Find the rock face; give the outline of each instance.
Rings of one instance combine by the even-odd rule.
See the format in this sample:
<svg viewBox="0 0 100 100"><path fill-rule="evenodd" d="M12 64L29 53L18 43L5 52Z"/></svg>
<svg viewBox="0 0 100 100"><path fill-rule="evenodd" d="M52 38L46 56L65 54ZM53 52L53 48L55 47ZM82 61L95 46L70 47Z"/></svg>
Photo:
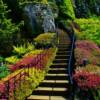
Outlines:
<svg viewBox="0 0 100 100"><path fill-rule="evenodd" d="M50 9L49 5L45 4L42 4L38 3L34 4L30 3L32 4L26 4L24 7L24 11L25 23L28 27L28 30L33 33L38 34L36 33L40 33L44 31L45 32L54 32L55 31L55 27L54 18L51 8Z"/></svg>
<svg viewBox="0 0 100 100"><path fill-rule="evenodd" d="M55 27L54 20L49 14L48 16L46 15L43 20L43 25L42 25L45 33L50 32L54 32L55 31Z"/></svg>

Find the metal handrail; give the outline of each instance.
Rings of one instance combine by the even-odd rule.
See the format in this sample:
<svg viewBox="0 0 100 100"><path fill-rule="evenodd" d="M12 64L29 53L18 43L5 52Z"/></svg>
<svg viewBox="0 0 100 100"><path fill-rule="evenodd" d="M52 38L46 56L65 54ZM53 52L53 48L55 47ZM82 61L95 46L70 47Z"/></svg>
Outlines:
<svg viewBox="0 0 100 100"><path fill-rule="evenodd" d="M73 60L74 47L75 43L75 34L73 34L71 44L71 50L69 60L68 64L68 68L69 80L70 83L73 84L73 80L72 76L73 70L72 66Z"/></svg>

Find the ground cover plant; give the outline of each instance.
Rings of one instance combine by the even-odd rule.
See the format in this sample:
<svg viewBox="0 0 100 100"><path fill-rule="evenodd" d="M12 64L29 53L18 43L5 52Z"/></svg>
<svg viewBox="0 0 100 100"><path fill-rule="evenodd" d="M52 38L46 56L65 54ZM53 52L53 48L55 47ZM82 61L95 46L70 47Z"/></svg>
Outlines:
<svg viewBox="0 0 100 100"><path fill-rule="evenodd" d="M100 34L100 27L99 29L100 25L100 21L99 23L100 18L99 18L95 17L97 18L93 18L83 19L85 18L79 19L74 20L79 24L80 28L80 32L77 32L77 37L82 40L91 40L97 44L99 47L100 45L100 38L99 40Z"/></svg>

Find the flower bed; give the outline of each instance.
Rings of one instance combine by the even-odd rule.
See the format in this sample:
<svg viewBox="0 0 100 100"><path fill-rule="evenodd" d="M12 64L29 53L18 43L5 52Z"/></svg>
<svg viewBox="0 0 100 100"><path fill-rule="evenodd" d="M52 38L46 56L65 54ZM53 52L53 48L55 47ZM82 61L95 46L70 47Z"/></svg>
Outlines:
<svg viewBox="0 0 100 100"><path fill-rule="evenodd" d="M79 93L76 94L80 94L81 92L81 97L83 93L84 95L84 91L87 95L88 94L86 98L81 100L84 100L89 97L91 97L91 93L93 97L92 96L92 100L99 100L100 98L100 67L99 67L95 65L87 65L86 67L82 68L77 68L74 75L73 76L74 79L76 83L80 90Z"/></svg>
<svg viewBox="0 0 100 100"><path fill-rule="evenodd" d="M45 50L41 52L42 53L36 55L32 57L32 54L31 56L29 55L26 56L20 61L15 64L11 66L14 72L5 78L0 81L0 99L20 100L24 100L26 96L27 96L32 93L32 92L36 87L44 78L45 75L48 70L49 66L51 65L53 60L55 57L57 49L55 48L51 48L46 50ZM29 59L30 57L30 61Z"/></svg>
<svg viewBox="0 0 100 100"><path fill-rule="evenodd" d="M45 33L41 34L34 39L34 40L36 44L35 43L36 48L46 48L53 47L57 42L56 34L54 33Z"/></svg>
<svg viewBox="0 0 100 100"><path fill-rule="evenodd" d="M91 40L97 44L99 47L100 45L100 39L99 41L100 33L100 21L99 23L100 17L96 18L98 17L95 18L90 18L86 19L82 18L83 19L77 19L75 20L80 26L81 31L76 33L78 34L77 35L78 39L83 40Z"/></svg>
<svg viewBox="0 0 100 100"><path fill-rule="evenodd" d="M83 60L86 59L87 61L87 63L95 64L96 65L100 65L100 48L94 43L90 41L84 40L80 40L82 41L77 41L76 44L75 54L76 62L77 67L78 66L83 64Z"/></svg>
<svg viewBox="0 0 100 100"><path fill-rule="evenodd" d="M24 100L26 96L27 96L32 93L32 92L39 84L44 78L44 77L48 70L50 65L52 64L53 60L54 59L56 54L57 48L53 46L54 47L50 48L51 46L47 49L35 49L34 45L31 43L27 43L29 44L26 44L18 46L14 46L13 55L3 60L2 58L1 61L5 61L6 68L9 69L9 73L2 77L1 76L0 85L0 99L3 100L3 99L6 100ZM47 44L51 43L52 39L53 39L55 34L53 33L49 34L41 35L35 39L37 42L38 43L39 41L43 47L43 42L41 43L41 41L45 40L45 44Z"/></svg>
<svg viewBox="0 0 100 100"><path fill-rule="evenodd" d="M99 45L100 47L99 34L99 20L89 19L90 20L86 19L76 19L76 21L80 26L80 31L77 31L75 30L77 34L76 33L78 40L76 43L75 55L76 63L76 69L74 74L73 77L75 84L75 95L76 99L81 100L99 100L100 98L100 50Z"/></svg>
<svg viewBox="0 0 100 100"><path fill-rule="evenodd" d="M44 67L45 67L46 61L48 61L48 58L49 60L52 53L54 50L55 49L51 48L43 51L39 54L35 55L31 55L23 57L23 59L22 59L18 62L16 64L12 65L9 67L11 70L11 71L15 71L22 68L26 68L34 66L36 66L36 68L40 69Z"/></svg>

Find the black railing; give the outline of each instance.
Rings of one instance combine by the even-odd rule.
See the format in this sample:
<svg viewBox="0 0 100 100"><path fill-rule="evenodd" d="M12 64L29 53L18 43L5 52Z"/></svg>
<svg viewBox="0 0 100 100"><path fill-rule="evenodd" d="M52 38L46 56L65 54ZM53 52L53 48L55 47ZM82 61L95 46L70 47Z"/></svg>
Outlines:
<svg viewBox="0 0 100 100"><path fill-rule="evenodd" d="M75 60L74 59L74 55L75 41L75 34L72 34L71 39L70 53L70 55L68 65L68 70L69 80L70 84L73 84L73 77L72 77L74 70L74 66Z"/></svg>

